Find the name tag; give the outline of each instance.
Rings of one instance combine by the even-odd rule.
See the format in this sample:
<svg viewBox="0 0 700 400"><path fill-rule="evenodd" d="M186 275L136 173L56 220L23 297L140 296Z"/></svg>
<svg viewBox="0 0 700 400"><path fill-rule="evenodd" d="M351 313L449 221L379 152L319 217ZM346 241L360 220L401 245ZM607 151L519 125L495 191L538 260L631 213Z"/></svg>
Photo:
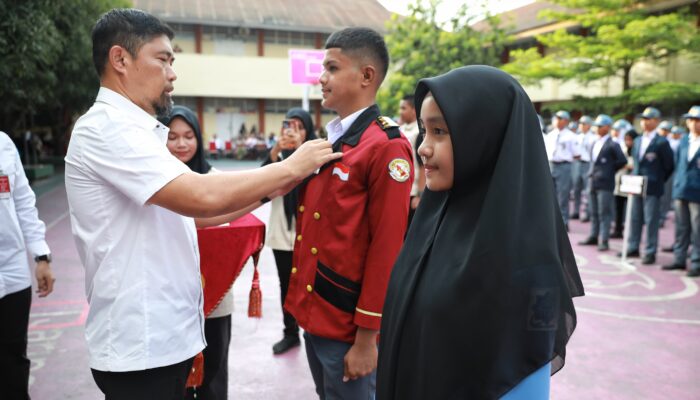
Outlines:
<svg viewBox="0 0 700 400"><path fill-rule="evenodd" d="M9 176L0 174L0 199L9 199L11 196L11 192Z"/></svg>

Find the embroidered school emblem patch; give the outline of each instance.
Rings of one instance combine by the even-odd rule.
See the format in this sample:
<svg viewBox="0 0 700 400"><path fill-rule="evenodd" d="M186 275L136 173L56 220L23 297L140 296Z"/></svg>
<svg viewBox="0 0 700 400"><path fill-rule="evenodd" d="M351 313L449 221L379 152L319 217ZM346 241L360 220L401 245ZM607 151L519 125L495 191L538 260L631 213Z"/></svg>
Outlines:
<svg viewBox="0 0 700 400"><path fill-rule="evenodd" d="M408 161L404 159L397 158L391 161L388 166L390 177L398 182L404 182L408 180L410 176L410 165Z"/></svg>
<svg viewBox="0 0 700 400"><path fill-rule="evenodd" d="M349 177L349 173L350 171L349 167L339 162L338 162L333 165L332 175L338 176L340 180L344 181L348 181Z"/></svg>

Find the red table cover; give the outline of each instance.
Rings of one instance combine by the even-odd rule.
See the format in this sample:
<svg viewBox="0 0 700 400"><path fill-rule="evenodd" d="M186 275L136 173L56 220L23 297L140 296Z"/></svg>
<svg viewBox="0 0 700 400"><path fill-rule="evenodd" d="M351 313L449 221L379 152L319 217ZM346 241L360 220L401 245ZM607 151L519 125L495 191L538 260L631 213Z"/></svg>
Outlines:
<svg viewBox="0 0 700 400"><path fill-rule="evenodd" d="M252 214L248 214L226 225L197 229L200 255L200 267L204 290L204 312L207 316L213 311L231 287L249 258L253 256L256 266L259 254L264 244L265 232L265 224Z"/></svg>

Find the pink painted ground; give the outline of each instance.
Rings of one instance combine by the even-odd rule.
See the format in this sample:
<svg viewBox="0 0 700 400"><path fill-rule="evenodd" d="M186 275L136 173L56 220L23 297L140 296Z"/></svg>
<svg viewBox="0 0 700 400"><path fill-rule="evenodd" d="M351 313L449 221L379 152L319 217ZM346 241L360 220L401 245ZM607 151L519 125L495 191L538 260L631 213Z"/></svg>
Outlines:
<svg viewBox="0 0 700 400"><path fill-rule="evenodd" d="M687 400L700 398L700 347L696 344L700 336L700 280L691 280L678 273L661 272L658 266L672 261L667 253L659 253L657 266L640 266L638 259L627 265L620 264L613 256L621 246L620 239L610 242L614 249L602 255L593 248L574 244L587 236L589 225L571 221L571 234L588 297L576 300L579 323L568 347L567 366L552 379L552 399L662 399ZM31 318L29 355L32 360L32 376L30 391L33 399L97 399L102 397L92 379L88 366L83 327L86 313L83 273L71 235L64 187L59 185L39 197L40 216L48 225L47 238L54 255L53 267L57 279L55 292L47 299L34 299ZM303 348L297 348L282 356L272 356L271 345L281 337L282 326L277 275L271 251L265 249L260 260L263 298L263 319L249 320L246 315L252 268L246 267L234 287L236 301L230 357L230 399L314 399L315 395ZM670 218L661 234L661 245L671 244L673 227ZM266 206L255 212L264 222L270 207ZM225 169L241 167L231 164L219 166Z"/></svg>

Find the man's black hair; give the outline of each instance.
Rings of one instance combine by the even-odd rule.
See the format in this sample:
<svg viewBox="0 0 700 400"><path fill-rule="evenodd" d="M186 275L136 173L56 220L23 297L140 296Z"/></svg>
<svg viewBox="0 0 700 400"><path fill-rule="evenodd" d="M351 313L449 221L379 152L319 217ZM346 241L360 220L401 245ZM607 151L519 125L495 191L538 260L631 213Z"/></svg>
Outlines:
<svg viewBox="0 0 700 400"><path fill-rule="evenodd" d="M343 52L370 58L375 64L375 66L381 74L380 84L383 80L387 73L389 62L389 54L384 40L382 36L372 29L360 27L351 27L333 33L327 40L325 45L325 49L340 48Z"/></svg>
<svg viewBox="0 0 700 400"><path fill-rule="evenodd" d="M415 107L414 103L415 99L415 96L412 94L407 94L402 97L402 100L405 101L413 107Z"/></svg>
<svg viewBox="0 0 700 400"><path fill-rule="evenodd" d="M109 50L115 44L126 49L132 57L136 57L138 52L143 45L156 37L165 35L171 40L174 36L172 29L167 25L154 16L138 9L113 9L100 17L92 31L92 40L93 48L92 55L94 65L99 76L103 75L108 58Z"/></svg>

